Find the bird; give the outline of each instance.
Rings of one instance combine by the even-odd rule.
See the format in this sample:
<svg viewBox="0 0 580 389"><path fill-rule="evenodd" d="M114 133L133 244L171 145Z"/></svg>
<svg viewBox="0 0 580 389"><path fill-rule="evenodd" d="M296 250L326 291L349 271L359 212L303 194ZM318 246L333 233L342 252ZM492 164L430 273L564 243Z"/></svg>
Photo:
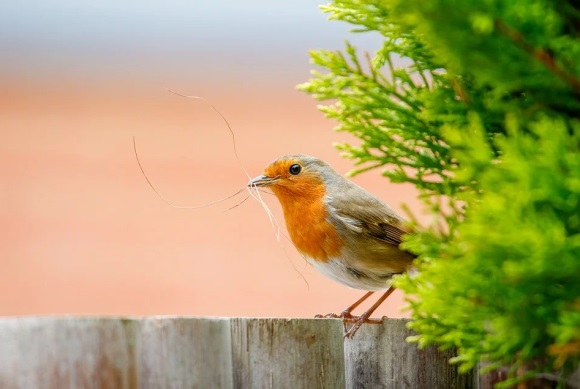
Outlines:
<svg viewBox="0 0 580 389"><path fill-rule="evenodd" d="M348 287L368 291L362 297L339 314L317 315L317 317L331 317L342 318L345 324L345 337L351 338L365 322L382 322L370 318L371 314L395 290L391 283L393 276L414 270L413 262L415 255L400 248L403 235L413 233L407 222L382 200L335 171L329 164L315 157L297 154L283 156L274 160L265 167L262 174L250 180L246 186L253 188L269 188L280 202L290 239L297 250L313 268L329 278ZM352 311L375 292L385 290L384 294L365 312L359 316L352 315ZM346 329L346 322L352 323L351 329Z"/></svg>

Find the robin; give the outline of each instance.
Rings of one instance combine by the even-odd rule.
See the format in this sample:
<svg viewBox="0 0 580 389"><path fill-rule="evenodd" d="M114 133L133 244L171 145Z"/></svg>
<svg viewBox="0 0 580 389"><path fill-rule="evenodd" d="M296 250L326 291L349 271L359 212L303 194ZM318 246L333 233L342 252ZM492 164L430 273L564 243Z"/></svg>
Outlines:
<svg viewBox="0 0 580 389"><path fill-rule="evenodd" d="M287 229L292 242L305 259L317 270L326 276L349 287L369 291L363 297L347 308L340 315L330 314L325 317L339 317L353 324L344 336L351 338L363 323L372 321L369 317L376 309L394 290L391 282L393 275L411 271L414 255L399 248L403 235L411 232L404 219L391 209L386 203L336 172L326 162L310 156L300 155L286 155L270 163L260 176L249 181L248 187L266 187L271 189L281 204ZM354 316L350 313L376 291L386 290L379 300L360 316Z"/></svg>

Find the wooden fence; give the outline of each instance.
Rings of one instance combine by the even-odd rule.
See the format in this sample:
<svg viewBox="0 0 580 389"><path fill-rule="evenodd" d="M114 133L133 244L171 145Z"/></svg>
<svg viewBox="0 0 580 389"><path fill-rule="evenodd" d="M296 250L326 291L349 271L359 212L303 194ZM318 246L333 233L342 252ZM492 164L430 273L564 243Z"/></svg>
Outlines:
<svg viewBox="0 0 580 389"><path fill-rule="evenodd" d="M333 319L182 318L178 317L132 318L49 317L45 318L0 318L0 388L293 388L429 388L478 388L478 378L473 374L458 374L456 368L447 363L453 352L441 352L433 348L418 350L416 345L406 343L405 338L411 334L404 319L388 319L382 324L364 325L352 340L343 338L342 320Z"/></svg>

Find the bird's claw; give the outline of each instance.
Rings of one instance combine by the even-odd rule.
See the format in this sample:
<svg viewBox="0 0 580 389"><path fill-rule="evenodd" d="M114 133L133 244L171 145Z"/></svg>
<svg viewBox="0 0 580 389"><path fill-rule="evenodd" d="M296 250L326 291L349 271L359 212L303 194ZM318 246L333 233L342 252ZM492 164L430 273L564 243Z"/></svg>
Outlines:
<svg viewBox="0 0 580 389"><path fill-rule="evenodd" d="M362 325L366 323L369 324L382 324L387 317L385 316L379 319L367 317L369 316L364 314L363 315L347 320L345 320L344 325L345 332L344 339L352 339L354 335ZM346 322L350 322L354 324L347 330L346 326Z"/></svg>
<svg viewBox="0 0 580 389"><path fill-rule="evenodd" d="M341 316L333 313L329 313L324 315L320 314L316 314L315 317L316 318L342 318Z"/></svg>
<svg viewBox="0 0 580 389"><path fill-rule="evenodd" d="M356 316L352 315L349 311L344 311L339 314L331 313L325 315L319 314L315 315L315 318L333 318L342 319L345 333L344 338L352 339L354 335L362 325L366 323L371 324L382 324L384 320L388 318L386 315L380 318L371 318L364 314L360 316ZM352 323L351 327L347 329L347 323Z"/></svg>
<svg viewBox="0 0 580 389"><path fill-rule="evenodd" d="M351 320L359 318L357 316L353 316L349 311L344 311L339 314L331 313L329 313L324 315L320 314L316 314L314 318L336 318L346 320Z"/></svg>

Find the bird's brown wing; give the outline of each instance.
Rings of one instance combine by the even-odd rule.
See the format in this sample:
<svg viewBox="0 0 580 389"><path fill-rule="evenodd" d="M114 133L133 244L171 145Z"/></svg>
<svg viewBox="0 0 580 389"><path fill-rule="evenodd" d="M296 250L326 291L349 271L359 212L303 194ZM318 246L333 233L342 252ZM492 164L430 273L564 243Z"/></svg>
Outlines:
<svg viewBox="0 0 580 389"><path fill-rule="evenodd" d="M384 241L398 246L402 241L402 235L408 233L398 226L391 223L386 223L378 222L380 223L373 224L367 227L368 233L372 236L376 238Z"/></svg>
<svg viewBox="0 0 580 389"><path fill-rule="evenodd" d="M383 202L379 199L371 195L367 192L361 193L362 189L357 187L350 190L360 193L350 193L348 196L348 202L342 200L342 196L335 197L331 203L333 213L339 220L343 221L346 227L351 229L356 232L362 233L390 244L397 246L402 242L402 235L411 233L411 230L405 225L405 221Z"/></svg>
<svg viewBox="0 0 580 389"><path fill-rule="evenodd" d="M362 233L390 244L397 246L402 242L402 236L411 232L403 225L403 221L395 216L393 217L375 212L371 209L367 210L359 210L355 212L344 209L336 213L342 221L346 221L347 228L351 228L357 232Z"/></svg>

